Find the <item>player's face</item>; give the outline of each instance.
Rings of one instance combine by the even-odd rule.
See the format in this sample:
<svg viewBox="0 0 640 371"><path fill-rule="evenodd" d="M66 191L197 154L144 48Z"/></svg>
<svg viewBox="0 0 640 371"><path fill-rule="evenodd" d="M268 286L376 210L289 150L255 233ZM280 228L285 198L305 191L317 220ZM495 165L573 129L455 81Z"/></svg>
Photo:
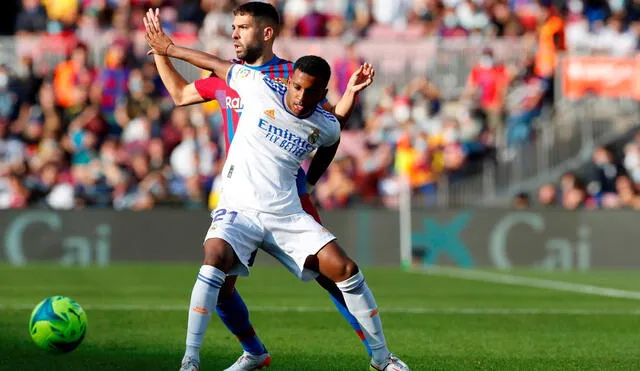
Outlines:
<svg viewBox="0 0 640 371"><path fill-rule="evenodd" d="M237 58L248 63L253 63L262 55L265 46L264 35L264 28L252 15L238 15L234 17L232 39L233 37L233 44Z"/></svg>
<svg viewBox="0 0 640 371"><path fill-rule="evenodd" d="M298 116L304 116L312 112L316 107L325 97L327 93L327 82L320 78L312 76L296 69L288 80L288 89L286 95L286 102L287 106L292 113Z"/></svg>

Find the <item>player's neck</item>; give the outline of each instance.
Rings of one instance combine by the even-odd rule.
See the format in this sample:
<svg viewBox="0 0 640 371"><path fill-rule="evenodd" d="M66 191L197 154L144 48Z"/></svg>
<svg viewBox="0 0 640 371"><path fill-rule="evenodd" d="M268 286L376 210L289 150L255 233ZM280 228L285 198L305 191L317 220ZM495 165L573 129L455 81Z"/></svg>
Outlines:
<svg viewBox="0 0 640 371"><path fill-rule="evenodd" d="M275 56L275 53L271 50L265 50L265 51L257 60L252 63L245 63L246 65L255 67L264 65L271 61Z"/></svg>

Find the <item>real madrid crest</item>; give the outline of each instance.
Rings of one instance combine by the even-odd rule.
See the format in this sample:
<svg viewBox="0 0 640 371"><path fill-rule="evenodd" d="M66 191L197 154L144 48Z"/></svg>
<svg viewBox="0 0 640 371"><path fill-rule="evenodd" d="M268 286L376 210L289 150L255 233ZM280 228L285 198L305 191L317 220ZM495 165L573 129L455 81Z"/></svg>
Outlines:
<svg viewBox="0 0 640 371"><path fill-rule="evenodd" d="M308 138L308 142L311 144L315 144L318 140L319 139L320 131L317 129L313 129L312 133L310 134Z"/></svg>

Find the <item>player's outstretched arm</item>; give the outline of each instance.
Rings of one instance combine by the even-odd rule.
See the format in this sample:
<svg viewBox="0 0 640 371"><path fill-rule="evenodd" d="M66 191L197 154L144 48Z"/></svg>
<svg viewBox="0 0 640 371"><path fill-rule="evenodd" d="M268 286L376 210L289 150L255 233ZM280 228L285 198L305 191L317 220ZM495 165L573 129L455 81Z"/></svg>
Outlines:
<svg viewBox="0 0 640 371"><path fill-rule="evenodd" d="M152 49L149 53L183 60L195 66L213 72L217 77L226 81L227 75L232 63L207 53L175 45L171 39L166 35L162 29L158 16L158 11L149 10L144 20L146 31L145 37Z"/></svg>
<svg viewBox="0 0 640 371"><path fill-rule="evenodd" d="M336 143L328 147L319 147L309 166L306 177L307 181L307 190L311 192L319 180L322 175L327 169L333 160L337 152L340 143L340 139Z"/></svg>
<svg viewBox="0 0 640 371"><path fill-rule="evenodd" d="M365 63L358 68L352 75L349 81L346 91L332 111L340 123L342 128L348 120L354 108L358 94L372 84L375 76L375 70L371 64Z"/></svg>
<svg viewBox="0 0 640 371"><path fill-rule="evenodd" d="M158 49L153 49L147 54L153 54L155 63L159 74L164 84L173 100L176 105L182 106L205 102L205 99L199 93L193 83L188 83L183 77L175 68L169 58L156 50L166 50L167 46L172 43L171 39L166 35L162 31L162 35L154 41ZM151 24L158 15L158 11L154 12L150 10L143 19L148 35L150 31ZM158 44L160 39L166 46L163 48ZM149 35L146 40L150 40Z"/></svg>

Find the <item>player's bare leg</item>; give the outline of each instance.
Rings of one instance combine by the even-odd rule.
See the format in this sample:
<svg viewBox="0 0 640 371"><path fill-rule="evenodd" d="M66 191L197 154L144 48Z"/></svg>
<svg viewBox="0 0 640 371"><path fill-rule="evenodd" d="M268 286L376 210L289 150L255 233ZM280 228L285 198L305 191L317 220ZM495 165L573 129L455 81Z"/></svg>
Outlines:
<svg viewBox="0 0 640 371"><path fill-rule="evenodd" d="M372 353L371 368L375 370L396 371L408 371L409 367L390 352L387 347L378 308L372 293L365 281L363 274L359 270L355 262L349 258L336 242L333 241L326 245L315 255L308 258L305 264L305 268L318 272L335 282L338 287L342 292L348 309L353 314L360 324L371 349Z"/></svg>
<svg viewBox="0 0 640 371"><path fill-rule="evenodd" d="M358 337L364 344L368 354L371 356L372 354L365 336L356 318L351 314L346 306L343 294L333 281L322 275L319 275L316 279L317 283L328 292L334 304L340 313L348 322L356 333ZM320 224L322 223L319 213L312 201L309 193L299 193L300 200L304 211L311 216ZM306 176L303 170L300 169L298 173L297 182L301 179L306 182ZM299 190L302 189L306 192L304 183L298 184Z"/></svg>
<svg viewBox="0 0 640 371"><path fill-rule="evenodd" d="M201 267L192 291L189 310L186 343L186 350L181 365L181 371L197 371L199 367L199 353L205 333L211 318L211 314L215 309L220 289L225 281L226 275L237 261L236 255L230 244L220 238L214 238L204 241L204 261Z"/></svg>

